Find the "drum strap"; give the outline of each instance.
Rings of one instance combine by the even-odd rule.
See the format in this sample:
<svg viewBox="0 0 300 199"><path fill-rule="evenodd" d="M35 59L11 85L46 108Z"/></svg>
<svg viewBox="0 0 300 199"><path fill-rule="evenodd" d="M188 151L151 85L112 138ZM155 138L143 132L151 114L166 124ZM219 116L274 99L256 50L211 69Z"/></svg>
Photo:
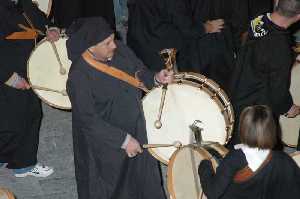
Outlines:
<svg viewBox="0 0 300 199"><path fill-rule="evenodd" d="M115 78L125 82L132 86L140 89L146 92L150 92L149 91L145 86L144 83L140 81L137 77L133 77L127 73L114 67L104 64L95 60L92 56L88 51L87 51L83 53L82 56L86 62L99 71L100 71Z"/></svg>
<svg viewBox="0 0 300 199"><path fill-rule="evenodd" d="M35 40L37 38L38 34L43 35L45 34L41 31L35 28L32 22L26 14L27 13L23 13L23 15L26 21L30 27L30 28L25 26L21 24L18 24L19 27L25 31L18 32L14 32L7 36L6 39L9 40Z"/></svg>
<svg viewBox="0 0 300 199"><path fill-rule="evenodd" d="M249 166L247 166L243 168L236 173L234 177L234 182L236 183L240 183L244 182L248 180L252 177L254 176L263 168L271 161L272 157L272 152L270 152L267 157L264 161L256 171L252 171Z"/></svg>

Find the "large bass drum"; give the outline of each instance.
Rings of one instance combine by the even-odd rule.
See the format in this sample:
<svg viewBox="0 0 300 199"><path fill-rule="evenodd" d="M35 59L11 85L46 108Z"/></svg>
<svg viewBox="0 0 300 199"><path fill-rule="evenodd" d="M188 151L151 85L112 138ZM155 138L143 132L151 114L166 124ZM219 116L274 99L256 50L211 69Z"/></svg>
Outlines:
<svg viewBox="0 0 300 199"><path fill-rule="evenodd" d="M46 14L46 16L49 16L51 11L52 5L52 0L32 0L32 2L37 4L38 8Z"/></svg>
<svg viewBox="0 0 300 199"><path fill-rule="evenodd" d="M300 169L300 151L297 151L291 154L289 155L292 157L299 167Z"/></svg>
<svg viewBox="0 0 300 199"><path fill-rule="evenodd" d="M194 136L190 127L196 120L201 124L203 141L217 142L223 145L227 143L231 137L234 120L234 115L232 106L225 92L220 88L218 84L202 75L194 73L180 73L175 75L175 83L169 84L166 93L161 118L162 128L156 128L155 123L158 118L162 95L162 87L152 89L143 99L143 107L146 120L148 143L153 144L171 144L177 141L181 142L184 145L194 143ZM168 164L170 157L176 149L176 147L162 147L160 148L153 148L149 149L150 153L161 162Z"/></svg>
<svg viewBox="0 0 300 199"><path fill-rule="evenodd" d="M56 108L63 109L71 109L71 104L66 92L66 82L68 77L68 73L72 62L68 59L66 47L66 38L61 38L56 42L52 43L45 40L42 40L33 51L31 54L27 64L27 74L29 82L34 92L47 104Z"/></svg>
<svg viewBox="0 0 300 199"><path fill-rule="evenodd" d="M289 146L294 147L297 145L299 135L300 131L300 116L298 115L297 117L293 118L288 118L284 116L280 116L280 122L282 130L282 138L283 142ZM295 104L300 105L300 64L295 64L292 69L290 91L293 98Z"/></svg>
<svg viewBox="0 0 300 199"><path fill-rule="evenodd" d="M218 165L218 160L221 160L229 152L226 148L218 144L213 144L202 147L198 147L194 145L187 146L180 148L175 151L171 157L168 167L168 177L167 181L168 185L168 191L172 199L205 199L207 198L203 192L201 187L200 180L198 173L198 168L202 160L206 159L211 161L214 169L216 169Z"/></svg>
<svg viewBox="0 0 300 199"><path fill-rule="evenodd" d="M15 198L12 192L11 193L8 189L0 187L0 199L15 199Z"/></svg>

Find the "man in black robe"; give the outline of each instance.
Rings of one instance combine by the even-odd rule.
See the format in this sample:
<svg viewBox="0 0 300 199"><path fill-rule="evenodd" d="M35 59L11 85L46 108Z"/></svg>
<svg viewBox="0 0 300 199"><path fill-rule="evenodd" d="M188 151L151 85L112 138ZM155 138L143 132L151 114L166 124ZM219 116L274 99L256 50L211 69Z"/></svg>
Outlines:
<svg viewBox="0 0 300 199"><path fill-rule="evenodd" d="M42 114L41 105L40 101L30 88L27 79L26 71L28 58L35 45L35 40L40 39L34 29L38 29L45 32L45 25L49 24L45 16L37 7L32 4L31 0L19 0L17 5L9 0L0 0L0 58L1 62L0 67L0 155L0 163L7 163L7 168L13 169L16 177L24 177L28 175L41 177L45 177L53 173L53 169L48 167L37 164L37 154L39 139L39 131ZM31 28L31 31L25 31L17 25L22 24L28 28L27 30ZM16 33L20 35L14 35Z"/></svg>
<svg viewBox="0 0 300 199"><path fill-rule="evenodd" d="M53 7L52 5L53 10L52 12L54 19L56 25L61 28L68 28L74 20L75 20L82 17L89 17L100 16L106 19L113 29L115 29L115 20L114 7L113 0L74 0L70 1L58 0L53 0Z"/></svg>
<svg viewBox="0 0 300 199"><path fill-rule="evenodd" d="M165 48L175 48L178 50L177 63L179 71L194 72L201 73L214 80L223 88L227 88L227 78L231 71L234 65L234 52L236 48L234 37L235 19L233 9L234 4L230 1L216 0L169 0L139 1L133 0L129 2L129 11L128 44L150 69L158 70L164 67L163 62L158 53L161 50Z"/></svg>
<svg viewBox="0 0 300 199"><path fill-rule="evenodd" d="M293 100L289 91L290 83L291 68L295 60L291 45L290 33L286 30L290 25L296 22L300 19L298 15L300 12L300 0L280 0L276 9L272 14L268 14L262 15L251 21L248 38L245 44L242 48L238 56L237 67L233 74L230 89L230 93L236 116L236 120L239 121L239 116L242 110L247 106L258 104L264 104L270 106L277 119L281 115L285 115L288 117L296 117L300 112L299 106L293 104ZM232 145L240 142L237 129L233 134ZM235 123L236 130L239 125L238 122Z"/></svg>
<svg viewBox="0 0 300 199"><path fill-rule="evenodd" d="M142 152L140 144L147 143L145 120L141 103L142 91L121 79L96 69L96 65L108 67L109 72L113 66L115 71L119 71L127 77L141 80L146 87L152 87L155 79L164 83L172 81L171 74L165 70L155 75L144 67L142 63L128 47L117 40L115 44L113 31L102 18L87 18L76 21L68 30L70 37L67 42L68 55L72 62L67 83L67 89L72 105L72 115L75 169L79 199L164 199L164 194L162 188L158 163L146 150ZM84 58L87 54L91 59Z"/></svg>

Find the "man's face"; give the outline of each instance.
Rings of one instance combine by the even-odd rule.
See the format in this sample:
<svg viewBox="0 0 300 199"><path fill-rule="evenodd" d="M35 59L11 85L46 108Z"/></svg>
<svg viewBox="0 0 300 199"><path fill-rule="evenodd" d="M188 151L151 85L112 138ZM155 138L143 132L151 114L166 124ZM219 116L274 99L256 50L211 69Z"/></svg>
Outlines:
<svg viewBox="0 0 300 199"><path fill-rule="evenodd" d="M114 34L111 34L111 35L101 42L94 46L93 47L94 54L98 57L97 58L103 61L107 61L111 60L113 56L116 49L116 45L114 39Z"/></svg>

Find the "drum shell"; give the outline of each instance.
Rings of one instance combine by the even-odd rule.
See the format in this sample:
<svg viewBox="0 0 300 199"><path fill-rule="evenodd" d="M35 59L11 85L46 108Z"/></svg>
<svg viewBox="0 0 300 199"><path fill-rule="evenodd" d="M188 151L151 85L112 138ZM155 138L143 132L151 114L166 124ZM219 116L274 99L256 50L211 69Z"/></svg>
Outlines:
<svg viewBox="0 0 300 199"><path fill-rule="evenodd" d="M204 147L200 147L193 145L186 146L182 148L177 149L173 154L170 159L168 167L167 180L167 184L169 193L172 199L201 199L207 199L202 190L198 173L198 166L202 160L207 159L211 161L214 169L216 170L219 162L205 149L215 150L221 157L225 157L228 152L226 148L221 145L217 144L212 144Z"/></svg>
<svg viewBox="0 0 300 199"><path fill-rule="evenodd" d="M296 147L298 143L300 130L300 116L298 115L297 117L293 118L288 118L284 116L280 116L280 123L282 131L282 139L284 143L291 147ZM295 64L292 69L291 74L291 79L290 92L292 96L294 103L295 104L300 105L300 64Z"/></svg>
<svg viewBox="0 0 300 199"><path fill-rule="evenodd" d="M201 120L204 126L203 127L202 136L204 141L219 142L217 143L225 144L230 140L234 121L234 114L232 106L225 92L220 88L218 84L202 75L194 73L179 73L176 74L174 83L169 85L166 94L165 102L161 117L162 125L161 129L156 129L154 124L158 117L162 88L160 87L152 89L143 99L143 106L146 122L148 143L153 144L170 144L179 141L185 146L194 142L193 138L193 134L189 126L196 120ZM163 163L168 164L169 159L176 148L174 147L154 148L149 149L150 153L157 159Z"/></svg>
<svg viewBox="0 0 300 199"><path fill-rule="evenodd" d="M28 80L30 85L33 86L33 90L38 97L44 102L49 105L53 107L61 109L70 110L71 108L71 103L68 96L57 93L50 91L35 89L34 86L39 86L41 87L54 89L58 91L65 91L68 74L71 65L71 61L68 58L67 54L66 43L67 38L61 38L54 43L63 66L66 71L64 75L60 74L60 66L58 61L54 50L50 43L45 39L40 42L32 52L28 60L27 65L27 74Z"/></svg>
<svg viewBox="0 0 300 199"><path fill-rule="evenodd" d="M12 192L11 193L8 189L0 187L0 199L15 199L15 198Z"/></svg>
<svg viewBox="0 0 300 199"><path fill-rule="evenodd" d="M50 15L52 6L52 0L32 0L32 2L37 4L39 9L46 14L47 18Z"/></svg>

